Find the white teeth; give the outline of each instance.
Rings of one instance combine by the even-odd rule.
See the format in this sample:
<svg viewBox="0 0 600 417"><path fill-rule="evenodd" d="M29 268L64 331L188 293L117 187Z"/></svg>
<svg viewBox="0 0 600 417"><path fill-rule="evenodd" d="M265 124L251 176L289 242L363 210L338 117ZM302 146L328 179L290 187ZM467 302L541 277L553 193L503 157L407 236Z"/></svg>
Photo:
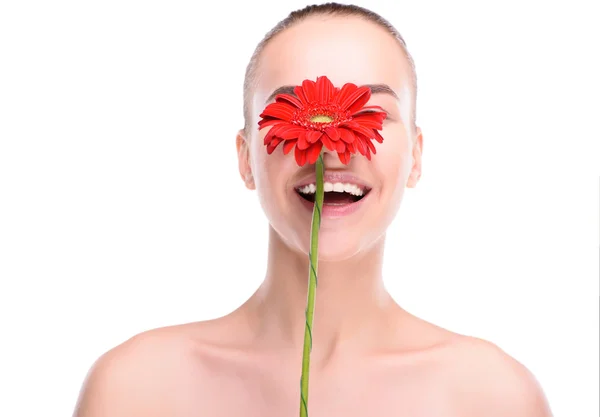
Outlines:
<svg viewBox="0 0 600 417"><path fill-rule="evenodd" d="M364 193L362 189L358 186L354 184L348 183L340 183L338 182L334 183L328 182L324 182L324 192L344 192L349 193L356 196L362 196ZM314 194L316 191L316 186L313 182L313 184L309 184L302 187L298 188L298 191L304 194Z"/></svg>
<svg viewBox="0 0 600 417"><path fill-rule="evenodd" d="M298 189L298 191L299 191L304 194L314 194L316 191L316 185L314 184L309 184L305 186Z"/></svg>

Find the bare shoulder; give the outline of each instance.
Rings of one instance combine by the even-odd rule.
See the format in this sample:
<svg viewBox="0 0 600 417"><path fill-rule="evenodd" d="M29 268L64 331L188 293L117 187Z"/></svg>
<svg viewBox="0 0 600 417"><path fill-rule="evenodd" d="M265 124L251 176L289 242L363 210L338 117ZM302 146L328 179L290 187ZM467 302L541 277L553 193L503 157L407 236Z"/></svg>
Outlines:
<svg viewBox="0 0 600 417"><path fill-rule="evenodd" d="M552 417L547 400L540 385L532 373L521 363L509 355L496 345L486 340L473 337L463 336L458 338L447 348L445 356L449 378L453 381L458 407L463 410L465 416L508 417Z"/></svg>
<svg viewBox="0 0 600 417"><path fill-rule="evenodd" d="M143 415L148 417L170 415L178 400L177 396L183 387L192 385L198 387L197 383L202 383L202 335L210 335L213 321L206 321L159 328L143 332L134 336L100 356L91 367L85 379L75 408L74 417L113 417Z"/></svg>

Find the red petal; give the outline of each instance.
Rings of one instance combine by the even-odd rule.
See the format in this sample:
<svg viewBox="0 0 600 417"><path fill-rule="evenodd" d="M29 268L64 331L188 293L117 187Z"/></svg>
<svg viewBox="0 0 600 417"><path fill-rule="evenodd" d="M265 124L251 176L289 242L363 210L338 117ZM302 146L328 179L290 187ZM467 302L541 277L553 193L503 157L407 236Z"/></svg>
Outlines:
<svg viewBox="0 0 600 417"><path fill-rule="evenodd" d="M360 87L353 93L348 97L347 97L345 101L341 103L341 107L346 110L350 111L351 115L355 113L363 107L369 100L371 95L371 91L369 87Z"/></svg>
<svg viewBox="0 0 600 417"><path fill-rule="evenodd" d="M387 114L383 111L374 111L370 110L364 111L369 107L364 107L356 113L352 114L352 118L355 120L359 120L366 119L376 121L382 123L387 118ZM371 107L376 107L374 106L368 106Z"/></svg>
<svg viewBox="0 0 600 417"><path fill-rule="evenodd" d="M265 136L264 141L265 145L269 143L273 138L278 137L279 137L280 132L284 130L289 128L289 126L295 126L290 124L286 122L274 126L270 128L270 129Z"/></svg>
<svg viewBox="0 0 600 417"><path fill-rule="evenodd" d="M367 151L367 147L365 144L363 139L361 138L357 138L357 140L353 143L355 144L357 149L361 154L366 155Z"/></svg>
<svg viewBox="0 0 600 417"><path fill-rule="evenodd" d="M318 100L319 98L316 84L314 81L306 79L302 83L302 87L306 98L307 98L308 102L313 102Z"/></svg>
<svg viewBox="0 0 600 417"><path fill-rule="evenodd" d="M286 102L298 108L302 108L302 102L297 98L289 94L278 94L275 99L276 102Z"/></svg>
<svg viewBox="0 0 600 417"><path fill-rule="evenodd" d="M286 156L289 153L296 143L298 141L294 140L289 140L285 142L283 146L283 152Z"/></svg>
<svg viewBox="0 0 600 417"><path fill-rule="evenodd" d="M355 141L356 137L352 131L347 129L341 128L337 128L338 131L342 140L347 143L351 143Z"/></svg>
<svg viewBox="0 0 600 417"><path fill-rule="evenodd" d="M374 129L378 130L382 129L382 124L380 121L374 120L367 118L359 118L361 119L354 118L354 120L362 126L369 129Z"/></svg>
<svg viewBox="0 0 600 417"><path fill-rule="evenodd" d="M350 83L346 83L336 95L332 101L335 103L340 103L344 102L347 98L349 96L358 88L356 84Z"/></svg>
<svg viewBox="0 0 600 417"><path fill-rule="evenodd" d="M305 95L303 88L301 86L297 86L294 88L294 92L301 102L303 106L309 103Z"/></svg>
<svg viewBox="0 0 600 417"><path fill-rule="evenodd" d="M324 132L312 130L307 132L307 141L310 143L314 143L320 140L320 139Z"/></svg>
<svg viewBox="0 0 600 417"><path fill-rule="evenodd" d="M356 123L352 128L354 131L359 133L367 137L368 138L373 138L374 136L373 129L370 129L363 126L359 123Z"/></svg>
<svg viewBox="0 0 600 417"><path fill-rule="evenodd" d="M376 130L374 131L375 135L375 139L380 143L382 143L384 139L380 133L378 133L380 132Z"/></svg>
<svg viewBox="0 0 600 417"><path fill-rule="evenodd" d="M346 150L346 143L342 141L336 141L338 142L334 142L335 148L337 152L345 152Z"/></svg>
<svg viewBox="0 0 600 417"><path fill-rule="evenodd" d="M306 139L307 135L307 132L305 131L299 135L298 138L297 146L301 149L303 150L307 149L310 145Z"/></svg>
<svg viewBox="0 0 600 417"><path fill-rule="evenodd" d="M307 155L307 160L310 164L314 164L317 160L322 149L323 144L319 141L310 146L310 148L306 151Z"/></svg>
<svg viewBox="0 0 600 417"><path fill-rule="evenodd" d="M283 120L269 117L266 118L258 122L259 127L259 131L260 130L269 126L284 123L289 123Z"/></svg>
<svg viewBox="0 0 600 417"><path fill-rule="evenodd" d="M334 87L330 80L325 76L317 77L317 83L316 81L317 88L318 98L320 102L324 103L328 103L330 100L334 91Z"/></svg>
<svg viewBox="0 0 600 417"><path fill-rule="evenodd" d="M274 102L276 103L271 103L265 107L263 111L260 115L261 118L267 116L269 116L289 121L292 119L294 112L294 108L290 105L286 103Z"/></svg>
<svg viewBox="0 0 600 417"><path fill-rule="evenodd" d="M328 126L325 130L326 133L332 141L338 141L340 138L340 133L339 133L337 128L329 127Z"/></svg>
<svg viewBox="0 0 600 417"><path fill-rule="evenodd" d="M293 125L287 124L284 129L283 127L280 131L277 132L277 136L279 136L286 140L291 139L297 139L299 135L305 132L307 130L304 128Z"/></svg>
<svg viewBox="0 0 600 417"><path fill-rule="evenodd" d="M357 148L356 147L355 142L351 142L346 144L347 149L353 154L357 152Z"/></svg>
<svg viewBox="0 0 600 417"><path fill-rule="evenodd" d="M348 164L350 160L350 153L348 152L344 152L342 153L338 153L338 156L341 162L345 164Z"/></svg>
<svg viewBox="0 0 600 417"><path fill-rule="evenodd" d="M336 149L336 146L334 142L332 142L327 134L324 134L321 136L321 140L320 140L326 148L332 151Z"/></svg>
<svg viewBox="0 0 600 417"><path fill-rule="evenodd" d="M383 122L385 119L384 117L380 118L368 117L361 117L358 119L353 119L355 120L361 125L371 129L381 130L383 127Z"/></svg>
<svg viewBox="0 0 600 417"><path fill-rule="evenodd" d="M289 123L282 123L272 127L266 135L271 134L275 136L278 136L284 131L291 128L296 127L296 126Z"/></svg>
<svg viewBox="0 0 600 417"><path fill-rule="evenodd" d="M371 140L367 140L365 141L368 147L374 155L375 153L376 155L376 149L374 145Z"/></svg>
<svg viewBox="0 0 600 417"><path fill-rule="evenodd" d="M283 140L279 138L275 138L269 142L267 146L267 153L270 154L271 154L282 141Z"/></svg>
<svg viewBox="0 0 600 417"><path fill-rule="evenodd" d="M275 136L273 133L277 126L273 127L267 132L267 133L264 138L264 145L268 145Z"/></svg>
<svg viewBox="0 0 600 417"><path fill-rule="evenodd" d="M348 121L343 123L338 127L345 127L343 128L353 129L359 126L360 125L356 122L352 120L350 120Z"/></svg>
<svg viewBox="0 0 600 417"><path fill-rule="evenodd" d="M306 156L307 158L306 152L305 150L301 150L297 147L295 147L295 158L298 165L301 166L305 165L306 161Z"/></svg>
<svg viewBox="0 0 600 417"><path fill-rule="evenodd" d="M263 143L264 145L268 145L273 139L273 135L269 135L270 131L264 138Z"/></svg>

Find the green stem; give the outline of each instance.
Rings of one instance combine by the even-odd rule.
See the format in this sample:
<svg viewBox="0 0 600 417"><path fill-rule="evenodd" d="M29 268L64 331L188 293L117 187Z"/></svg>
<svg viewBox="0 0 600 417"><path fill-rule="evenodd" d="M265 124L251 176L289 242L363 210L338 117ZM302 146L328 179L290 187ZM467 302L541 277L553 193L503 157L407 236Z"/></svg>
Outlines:
<svg viewBox="0 0 600 417"><path fill-rule="evenodd" d="M324 197L323 177L324 173L323 159L321 154L315 164L316 174L316 189L311 228L311 245L309 255L310 262L309 269L309 280L307 302L307 306L305 312L306 323L305 328L301 382L301 392L300 417L308 417L308 392L310 361L310 355L312 348L312 329L317 281L318 253L318 236L321 220L321 213Z"/></svg>

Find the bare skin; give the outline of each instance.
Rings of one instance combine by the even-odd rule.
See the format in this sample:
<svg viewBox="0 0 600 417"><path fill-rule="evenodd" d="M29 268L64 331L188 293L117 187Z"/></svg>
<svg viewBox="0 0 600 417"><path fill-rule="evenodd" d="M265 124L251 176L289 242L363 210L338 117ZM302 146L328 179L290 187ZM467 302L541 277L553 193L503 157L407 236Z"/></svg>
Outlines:
<svg viewBox="0 0 600 417"><path fill-rule="evenodd" d="M380 105L390 114L381 133L385 139L371 162L357 155L345 167L331 151L324 154L325 169L351 172L373 185L369 202L362 211L345 218L323 218L319 247L319 274L310 372L309 413L311 417L339 416L470 417L551 417L545 396L532 374L521 364L488 341L451 332L412 315L398 305L385 289L382 275L385 232L399 208L405 188L415 187L420 177L423 136L420 128L412 128L408 118L411 103L406 61L392 36L372 23L352 17L312 17L283 32L269 43L261 58L261 73L253 97L253 113L256 118L271 93L280 86L299 84L303 79L326 75L335 83L388 84L396 95L374 94L368 105ZM74 417L194 416L229 417L239 416L276 417L299 415L299 390L307 283L310 212L299 210L293 185L313 170L312 166L296 167L293 156L277 152L267 156L262 141L268 129L247 133L240 131L236 139L240 174L249 189L256 190L270 225L268 262L264 282L242 306L222 318L157 329L140 334L104 354L93 366L83 386Z"/></svg>
<svg viewBox="0 0 600 417"><path fill-rule="evenodd" d="M298 392L301 346L285 348L281 346L269 347L259 341L249 327L243 308L221 319L153 330L136 336L102 356L93 367L87 379L74 415L79 417L172 416L241 416L272 417L297 415L299 408ZM419 319L404 311L397 310L395 330L379 348L341 353L311 368L309 406L310 416L353 416L542 417L551 415L539 385L525 367L488 342L451 333Z"/></svg>

